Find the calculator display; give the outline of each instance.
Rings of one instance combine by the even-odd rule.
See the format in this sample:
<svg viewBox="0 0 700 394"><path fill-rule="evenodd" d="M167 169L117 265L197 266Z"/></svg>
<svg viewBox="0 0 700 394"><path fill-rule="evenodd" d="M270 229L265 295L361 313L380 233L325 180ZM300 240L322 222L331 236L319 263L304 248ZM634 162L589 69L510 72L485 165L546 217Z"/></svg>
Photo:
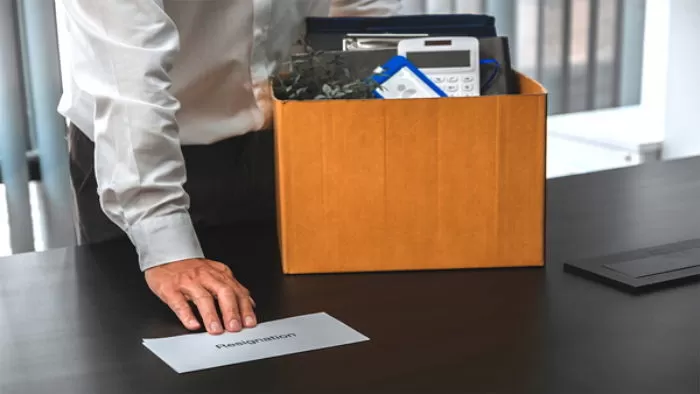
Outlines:
<svg viewBox="0 0 700 394"><path fill-rule="evenodd" d="M405 57L418 68L471 68L471 51L421 51L419 52L408 52Z"/></svg>

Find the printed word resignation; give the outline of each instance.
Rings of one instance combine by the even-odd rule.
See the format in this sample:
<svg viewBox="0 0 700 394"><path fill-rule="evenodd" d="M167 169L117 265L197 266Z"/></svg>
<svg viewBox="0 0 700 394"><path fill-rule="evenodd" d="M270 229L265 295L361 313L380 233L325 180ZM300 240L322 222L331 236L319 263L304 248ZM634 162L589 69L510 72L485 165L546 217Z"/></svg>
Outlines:
<svg viewBox="0 0 700 394"><path fill-rule="evenodd" d="M258 343L267 342L295 337L296 337L296 333L290 333L286 334L267 337L242 341L226 344L217 344L216 347L218 349L230 348L239 346L248 345L253 345Z"/></svg>

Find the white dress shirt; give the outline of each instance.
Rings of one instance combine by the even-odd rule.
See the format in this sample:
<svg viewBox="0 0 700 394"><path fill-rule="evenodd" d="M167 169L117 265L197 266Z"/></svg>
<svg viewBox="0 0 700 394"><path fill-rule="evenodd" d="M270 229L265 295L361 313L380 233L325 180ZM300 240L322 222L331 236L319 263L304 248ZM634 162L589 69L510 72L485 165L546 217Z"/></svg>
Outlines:
<svg viewBox="0 0 700 394"><path fill-rule="evenodd" d="M182 186L187 178L180 144L207 144L269 126L272 108L267 83L269 77L289 55L290 50L303 33L303 23L306 16L382 16L397 13L401 0L61 0L66 33L61 43L69 48L69 77L58 110L95 142L95 172L102 209L124 231L136 247L142 270L169 262L204 257L188 212L189 198Z"/></svg>

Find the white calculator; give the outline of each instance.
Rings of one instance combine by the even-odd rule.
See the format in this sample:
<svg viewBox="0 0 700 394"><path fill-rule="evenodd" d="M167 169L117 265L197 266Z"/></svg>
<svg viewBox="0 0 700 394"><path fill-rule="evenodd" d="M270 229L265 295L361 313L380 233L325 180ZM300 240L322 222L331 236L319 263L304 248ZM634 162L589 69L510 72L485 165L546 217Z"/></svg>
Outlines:
<svg viewBox="0 0 700 394"><path fill-rule="evenodd" d="M459 36L457 37L436 37L414 38L401 40L397 47L397 54L406 58L418 68L450 97L467 97L480 95L479 42L476 37Z"/></svg>

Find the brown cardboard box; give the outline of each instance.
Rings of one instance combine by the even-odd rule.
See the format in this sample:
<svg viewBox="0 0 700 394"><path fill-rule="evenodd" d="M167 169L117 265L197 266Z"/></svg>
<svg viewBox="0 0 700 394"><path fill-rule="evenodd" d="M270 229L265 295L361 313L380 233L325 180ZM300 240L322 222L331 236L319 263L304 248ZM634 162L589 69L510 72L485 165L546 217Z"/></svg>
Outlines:
<svg viewBox="0 0 700 394"><path fill-rule="evenodd" d="M544 262L545 146L546 136L546 90L527 76L519 75L521 94L467 98L374 100L275 101L275 127L278 195L278 223L283 269L287 274L531 266L542 266Z"/></svg>

